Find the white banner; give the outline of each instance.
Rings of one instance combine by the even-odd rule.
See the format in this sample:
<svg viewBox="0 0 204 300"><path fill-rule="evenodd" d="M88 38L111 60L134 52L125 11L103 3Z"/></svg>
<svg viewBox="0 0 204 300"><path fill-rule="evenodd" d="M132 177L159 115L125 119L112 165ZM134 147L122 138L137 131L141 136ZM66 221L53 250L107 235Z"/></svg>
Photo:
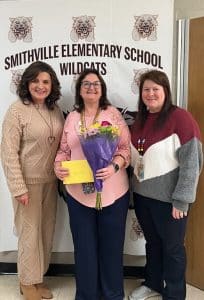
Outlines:
<svg viewBox="0 0 204 300"><path fill-rule="evenodd" d="M46 1L32 0L28 1L0 1L0 18L1 22L0 41L1 49L0 55L1 101L0 124L9 105L16 100L16 86L23 71L29 64L37 60L45 61L53 66L61 83L62 89L62 97L60 101L60 106L65 113L72 110L74 102L74 86L77 76L84 68L91 67L97 68L107 83L108 97L112 104L126 112L125 116L128 122L131 122L131 113L137 109L138 87L138 78L141 73L152 68L165 71L171 80L172 58L173 24L173 0L140 1L136 0L105 0L101 1L91 0L66 0ZM16 250L17 246L16 239L12 231L13 218L10 195L7 188L2 169L0 169L0 187L1 191L0 200L0 251ZM68 214L62 199L59 199L58 215L54 243L54 251L74 251L68 222ZM144 253L144 241L142 237L132 210L128 217L124 253L140 255Z"/></svg>

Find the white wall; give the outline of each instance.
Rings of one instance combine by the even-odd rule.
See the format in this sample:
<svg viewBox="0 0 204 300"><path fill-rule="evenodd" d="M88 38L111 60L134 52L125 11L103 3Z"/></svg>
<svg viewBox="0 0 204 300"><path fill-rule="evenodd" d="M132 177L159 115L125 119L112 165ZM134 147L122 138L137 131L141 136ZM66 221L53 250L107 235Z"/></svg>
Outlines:
<svg viewBox="0 0 204 300"><path fill-rule="evenodd" d="M175 0L174 3L174 7L175 15L176 19L187 18L192 18L204 16L204 1L202 0Z"/></svg>

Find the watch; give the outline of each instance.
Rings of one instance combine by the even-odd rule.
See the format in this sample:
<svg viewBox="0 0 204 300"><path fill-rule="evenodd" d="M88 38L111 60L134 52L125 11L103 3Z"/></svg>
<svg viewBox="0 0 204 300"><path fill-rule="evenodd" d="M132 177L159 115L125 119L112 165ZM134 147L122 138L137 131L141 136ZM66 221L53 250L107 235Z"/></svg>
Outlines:
<svg viewBox="0 0 204 300"><path fill-rule="evenodd" d="M120 168L118 164L112 161L111 163L113 166L116 174L117 170L118 172Z"/></svg>

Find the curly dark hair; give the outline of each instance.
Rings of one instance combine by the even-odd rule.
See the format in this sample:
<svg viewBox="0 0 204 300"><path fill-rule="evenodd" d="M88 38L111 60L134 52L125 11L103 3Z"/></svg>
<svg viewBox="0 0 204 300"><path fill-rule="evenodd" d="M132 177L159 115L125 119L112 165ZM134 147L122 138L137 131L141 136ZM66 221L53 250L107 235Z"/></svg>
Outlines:
<svg viewBox="0 0 204 300"><path fill-rule="evenodd" d="M46 98L45 103L48 109L53 109L56 101L60 99L61 94L61 90L60 92L61 87L58 79L55 72L52 67L48 64L44 62L40 61L36 61L28 66L25 70L22 76L18 86L17 89L17 94L22 102L26 105L27 104L31 104L29 103L33 102L28 86L30 82L36 78L41 72L45 72L49 74L51 78L51 83L52 83L50 95Z"/></svg>
<svg viewBox="0 0 204 300"><path fill-rule="evenodd" d="M98 71L98 70L89 68L91 69L86 69L80 73L80 74L77 80L75 90L75 101L74 108L76 111L81 112L84 108L84 102L82 97L80 94L81 84L84 78L89 74L95 74L98 78L101 84L102 95L99 101L99 107L102 109L106 109L110 103L108 99L107 98L107 91L106 84L102 77Z"/></svg>
<svg viewBox="0 0 204 300"><path fill-rule="evenodd" d="M143 127L147 118L148 114L148 110L142 99L142 92L144 83L146 80L150 80L163 87L164 91L165 97L164 103L158 117L156 127L160 127L161 125L165 123L166 120L169 115L169 112L173 110L175 107L172 102L172 97L169 80L167 76L164 72L157 70L151 70L144 73L140 76L139 92L139 96L138 111L136 117L139 122L140 126Z"/></svg>

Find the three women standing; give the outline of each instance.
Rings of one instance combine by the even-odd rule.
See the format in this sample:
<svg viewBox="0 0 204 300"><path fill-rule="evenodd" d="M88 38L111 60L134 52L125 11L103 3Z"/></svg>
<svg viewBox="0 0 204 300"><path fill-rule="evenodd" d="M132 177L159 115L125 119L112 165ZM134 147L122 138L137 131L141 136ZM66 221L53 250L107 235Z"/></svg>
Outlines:
<svg viewBox="0 0 204 300"><path fill-rule="evenodd" d="M202 166L202 147L198 125L188 112L172 104L171 93L168 79L165 73L153 70L142 75L140 80L139 108L136 120L131 130L132 148L132 163L134 170L134 193L135 211L146 238L146 264L145 283L129 295L130 300L146 299L151 296L161 294L164 299L184 300L186 295L185 271L186 259L184 243L187 215L190 204L194 201L199 174ZM19 100L10 106L4 120L1 153L3 166L13 200L16 230L18 235L18 270L21 289L26 300L52 299L52 293L43 283L43 276L48 269L55 223L57 194L56 187L56 179L53 169L53 164L63 128L63 117L56 103L60 96L60 86L55 73L47 63L37 62L30 65L23 74L18 89ZM87 192L81 184L67 185L67 203L75 252L76 278L76 300L97 300L102 296L104 300L122 300L124 295L123 286L123 249L128 202L128 182L125 168L129 163L130 156L128 128L117 109L111 106L107 99L105 82L96 70L87 70L81 73L76 84L75 110L68 115L55 161L55 172L58 178L63 180L65 176L69 176L69 172L61 167L61 161L85 159L76 129L83 117L86 128L96 121L105 121L118 126L121 132L117 149L110 164L97 171L96 178L104 181L102 200L103 209L99 212L95 208L96 192Z"/></svg>

